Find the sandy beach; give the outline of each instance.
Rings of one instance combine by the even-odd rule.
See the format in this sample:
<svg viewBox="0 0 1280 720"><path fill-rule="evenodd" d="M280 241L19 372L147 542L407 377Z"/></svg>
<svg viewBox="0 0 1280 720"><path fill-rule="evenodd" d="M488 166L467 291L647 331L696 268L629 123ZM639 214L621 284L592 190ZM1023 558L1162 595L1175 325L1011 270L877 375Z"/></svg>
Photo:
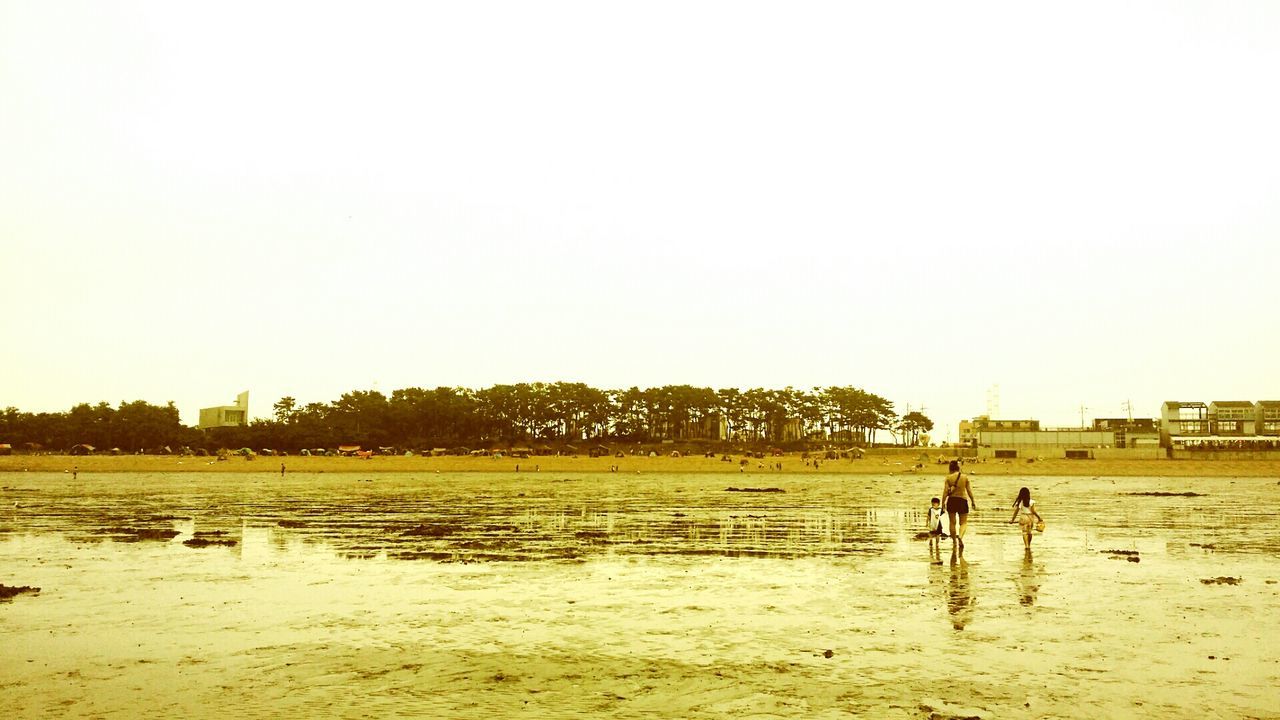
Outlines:
<svg viewBox="0 0 1280 720"><path fill-rule="evenodd" d="M0 603L7 648L0 662L0 689L11 717L221 716L230 711L248 717L783 717L996 718L1105 717L1276 717L1280 677L1277 528L1272 512L1280 486L1265 478L975 476L977 501L964 553L917 538L937 477L779 473L648 473L644 482L612 473L552 473L332 472L271 477L217 473L17 473L0 477L0 585L40 588ZM1049 525L1028 556L1008 517L1008 504L1020 484L1030 484ZM770 493L731 492L730 487L776 488Z"/></svg>
<svg viewBox="0 0 1280 720"><path fill-rule="evenodd" d="M282 463L290 473L465 473L469 472L554 473L608 472L614 465L621 474L672 473L879 475L943 475L946 466L935 463L938 457L952 457L935 448L913 453L870 454L860 460L821 460L816 467L796 454L750 460L741 471L738 455L730 462L699 456L635 456L590 458L583 456L537 456L528 458L376 456L366 460L352 457L260 456L250 462L237 456L222 462L210 457L128 455L122 456L13 455L0 457L0 473L33 472L134 473L243 473L279 476ZM1032 462L1025 460L967 460L965 469L976 476L1175 477L1280 477L1280 460L1228 460L1110 459L1088 460L1043 459ZM782 470L771 468L781 462Z"/></svg>

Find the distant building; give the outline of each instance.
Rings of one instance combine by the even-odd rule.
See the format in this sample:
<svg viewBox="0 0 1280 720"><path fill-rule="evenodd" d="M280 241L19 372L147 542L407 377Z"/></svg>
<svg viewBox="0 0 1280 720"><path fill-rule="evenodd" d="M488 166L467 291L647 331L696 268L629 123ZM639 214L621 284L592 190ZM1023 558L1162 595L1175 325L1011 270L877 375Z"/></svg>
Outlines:
<svg viewBox="0 0 1280 720"><path fill-rule="evenodd" d="M1210 403L1169 401L1162 404L1161 423L1161 443L1166 447L1175 450L1190 448L1215 450L1274 449L1280 440L1280 401L1235 401L1217 400Z"/></svg>
<svg viewBox="0 0 1280 720"><path fill-rule="evenodd" d="M222 427L234 427L246 425L248 421L248 390L239 394L234 405L204 408L200 409L198 428L203 429Z"/></svg>
<svg viewBox="0 0 1280 720"><path fill-rule="evenodd" d="M962 446L975 447L978 443L980 434L984 432L1006 431L1033 432L1040 431L1040 421L1031 419L1017 420L994 420L986 415L980 415L971 420L961 421L959 425L959 441Z"/></svg>
<svg viewBox="0 0 1280 720"><path fill-rule="evenodd" d="M1280 401L1259 401L1256 405L1256 430L1259 435L1274 436L1280 436Z"/></svg>
<svg viewBox="0 0 1280 720"><path fill-rule="evenodd" d="M1155 418L1096 418L1093 422L1093 431L1111 431L1114 435L1114 447L1121 448L1152 447L1160 445L1160 424Z"/></svg>
<svg viewBox="0 0 1280 720"><path fill-rule="evenodd" d="M1256 434L1256 413L1254 403L1247 401L1214 401L1210 403L1208 412L1210 424L1210 430L1213 435L1224 436L1239 436Z"/></svg>
<svg viewBox="0 0 1280 720"><path fill-rule="evenodd" d="M1162 444L1168 446L1172 438L1190 436L1207 436L1211 434L1209 427L1208 406L1201 402L1166 401L1161 405L1161 434Z"/></svg>

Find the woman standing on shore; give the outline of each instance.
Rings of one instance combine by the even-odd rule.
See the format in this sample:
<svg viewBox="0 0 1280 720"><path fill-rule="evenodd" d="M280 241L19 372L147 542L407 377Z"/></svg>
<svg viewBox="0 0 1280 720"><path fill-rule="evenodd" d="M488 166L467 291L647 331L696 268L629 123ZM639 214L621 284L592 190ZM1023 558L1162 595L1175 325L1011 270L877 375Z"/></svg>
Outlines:
<svg viewBox="0 0 1280 720"><path fill-rule="evenodd" d="M963 537L967 526L967 515L971 509L977 511L976 501L973 497L969 477L963 474L958 460L951 460L949 467L949 473L945 479L942 500L943 506L948 513L951 535L958 543L960 548L964 547Z"/></svg>

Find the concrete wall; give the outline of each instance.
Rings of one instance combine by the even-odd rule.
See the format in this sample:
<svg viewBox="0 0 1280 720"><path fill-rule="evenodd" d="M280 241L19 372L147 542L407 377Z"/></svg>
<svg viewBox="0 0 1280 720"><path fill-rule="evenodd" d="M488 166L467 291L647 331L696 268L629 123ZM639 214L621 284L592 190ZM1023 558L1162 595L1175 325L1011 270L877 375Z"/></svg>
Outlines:
<svg viewBox="0 0 1280 720"><path fill-rule="evenodd" d="M1234 450L1217 450L1213 451L1199 450L1171 450L1173 459L1196 460L1280 460L1280 450L1260 451Z"/></svg>
<svg viewBox="0 0 1280 720"><path fill-rule="evenodd" d="M996 447L1035 446L1050 448L1063 446L1070 447L1088 447L1113 446L1115 441L1115 433L1111 431L1056 431L983 431L979 433L979 445Z"/></svg>
<svg viewBox="0 0 1280 720"><path fill-rule="evenodd" d="M1067 450L1085 449L1092 454L1092 459L1121 459L1126 460L1161 459L1166 457L1165 449L1161 448L1077 448L1061 446L1024 445L1016 446L983 447L978 449L979 458L994 458L997 450L1016 450L1018 460L1028 458L1065 459Z"/></svg>
<svg viewBox="0 0 1280 720"><path fill-rule="evenodd" d="M1099 448L1092 451L1095 459L1162 459L1166 457L1165 449L1158 447L1143 447L1139 448Z"/></svg>

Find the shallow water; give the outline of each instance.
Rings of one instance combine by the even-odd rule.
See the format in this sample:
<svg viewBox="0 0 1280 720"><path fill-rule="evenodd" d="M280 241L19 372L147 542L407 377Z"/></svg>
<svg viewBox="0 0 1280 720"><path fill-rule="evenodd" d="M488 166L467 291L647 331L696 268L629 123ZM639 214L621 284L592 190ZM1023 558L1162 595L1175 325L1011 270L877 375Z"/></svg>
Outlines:
<svg viewBox="0 0 1280 720"><path fill-rule="evenodd" d="M851 717L1280 717L1280 603L1276 479L975 478L978 501L962 555L915 538L941 477L743 475L325 475L251 478L209 474L80 475L17 473L0 477L0 583L43 588L0 605L6 651L0 659L0 694L9 716L131 717L135 716L364 717ZM1019 484L1030 484L1049 526L1027 558L1007 507ZM1127 492L1202 492L1198 497L1134 496ZM729 486L784 489L782 493L725 492ZM194 548L183 543L195 538L236 544ZM1217 577L1242 578L1238 585L1201 582Z"/></svg>

